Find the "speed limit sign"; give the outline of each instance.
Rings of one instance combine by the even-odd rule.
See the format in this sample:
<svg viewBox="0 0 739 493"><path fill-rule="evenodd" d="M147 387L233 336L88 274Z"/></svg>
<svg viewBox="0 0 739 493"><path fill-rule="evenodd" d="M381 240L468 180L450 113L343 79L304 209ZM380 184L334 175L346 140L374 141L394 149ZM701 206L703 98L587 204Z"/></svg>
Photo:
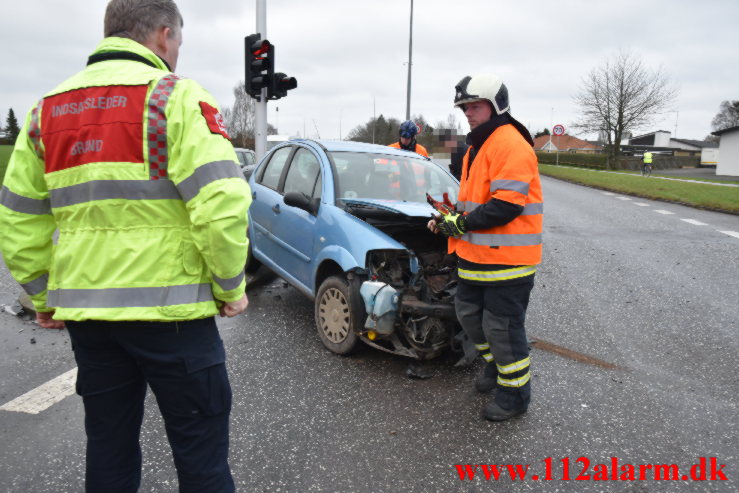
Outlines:
<svg viewBox="0 0 739 493"><path fill-rule="evenodd" d="M565 133L565 129L563 125L559 124L558 124L553 127L553 135L559 136L564 134Z"/></svg>

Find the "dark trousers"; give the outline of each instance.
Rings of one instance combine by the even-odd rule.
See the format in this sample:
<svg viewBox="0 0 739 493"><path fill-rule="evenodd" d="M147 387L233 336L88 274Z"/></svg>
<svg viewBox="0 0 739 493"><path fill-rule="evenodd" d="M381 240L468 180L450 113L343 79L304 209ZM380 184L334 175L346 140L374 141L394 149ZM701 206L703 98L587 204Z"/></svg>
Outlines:
<svg viewBox="0 0 739 493"><path fill-rule="evenodd" d="M178 476L180 492L234 492L234 485L228 463L228 425L232 396L225 365L225 352L214 319L210 318L181 322L109 322L101 321L67 322L78 369L77 393L83 397L87 438L86 469L86 491L94 493L135 492L140 486L142 460L139 440L147 384L151 388L163 417Z"/></svg>
<svg viewBox="0 0 739 493"><path fill-rule="evenodd" d="M528 358L529 352L525 327L525 317L531 291L534 284L534 275L520 279L514 284L497 285L491 282L487 285L459 282L455 299L456 314L463 329L475 345L487 344L494 360L489 364L495 364L498 372L498 386L495 396L496 403L504 409L527 409L531 398L531 389Z"/></svg>

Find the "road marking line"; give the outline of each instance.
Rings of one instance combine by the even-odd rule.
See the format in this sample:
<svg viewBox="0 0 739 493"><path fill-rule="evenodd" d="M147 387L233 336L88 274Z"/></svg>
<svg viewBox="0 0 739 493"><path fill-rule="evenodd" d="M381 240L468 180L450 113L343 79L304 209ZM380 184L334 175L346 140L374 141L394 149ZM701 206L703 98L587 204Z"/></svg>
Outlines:
<svg viewBox="0 0 739 493"><path fill-rule="evenodd" d="M638 202L634 202L634 205L645 207L645 206L648 207L650 206L650 204Z"/></svg>
<svg viewBox="0 0 739 493"><path fill-rule="evenodd" d="M720 232L724 234L738 238L739 238L739 232L731 231L723 231L717 230Z"/></svg>
<svg viewBox="0 0 739 493"><path fill-rule="evenodd" d="M610 192L601 192L605 195L611 196L615 195L614 193Z"/></svg>
<svg viewBox="0 0 739 493"><path fill-rule="evenodd" d="M682 221L695 225L700 226L708 225L707 224L696 220L691 219L687 219L681 218Z"/></svg>
<svg viewBox="0 0 739 493"><path fill-rule="evenodd" d="M628 201L632 200L632 199L628 197L619 196L615 197L620 200Z"/></svg>
<svg viewBox="0 0 739 493"><path fill-rule="evenodd" d="M655 212L666 215L671 215L675 213L665 210L655 210Z"/></svg>
<svg viewBox="0 0 739 493"><path fill-rule="evenodd" d="M75 393L75 385L77 373L77 367L45 383L0 407L0 410L26 413L31 414L38 414L54 404Z"/></svg>

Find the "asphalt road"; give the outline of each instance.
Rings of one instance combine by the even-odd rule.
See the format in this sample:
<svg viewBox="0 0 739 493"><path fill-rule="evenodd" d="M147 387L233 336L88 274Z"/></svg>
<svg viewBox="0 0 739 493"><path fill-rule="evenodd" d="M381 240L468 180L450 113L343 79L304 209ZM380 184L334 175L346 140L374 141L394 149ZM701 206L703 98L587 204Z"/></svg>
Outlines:
<svg viewBox="0 0 739 493"><path fill-rule="evenodd" d="M231 465L239 491L326 492L581 491L735 491L739 488L738 363L737 324L739 320L739 217L668 204L634 199L545 178L545 250L528 316L529 336L543 341L532 348L534 401L527 415L506 423L488 423L479 416L487 397L475 394L470 383L482 365L460 369L443 359L427 364L433 378L416 381L405 376L408 360L368 349L353 357L338 357L324 350L313 328L313 303L275 277L251 289L247 315L220 321L234 393L231 439ZM73 394L36 415L0 410L0 488L9 492L82 492L84 441L81 400ZM0 405L75 367L66 331L48 331L1 312ZM728 481L652 480L619 481L609 480L575 481L585 462L587 458L591 477L616 459L619 466L644 464L677 464L680 477L703 457L716 457ZM176 477L155 402L150 398L142 436L144 463L142 492L176 492ZM455 464L530 464L527 479L488 481L479 475L461 482ZM3 266L0 272L0 304L10 304L19 293ZM562 480L564 461L569 460L571 481ZM551 457L551 480L545 480L545 460Z"/></svg>

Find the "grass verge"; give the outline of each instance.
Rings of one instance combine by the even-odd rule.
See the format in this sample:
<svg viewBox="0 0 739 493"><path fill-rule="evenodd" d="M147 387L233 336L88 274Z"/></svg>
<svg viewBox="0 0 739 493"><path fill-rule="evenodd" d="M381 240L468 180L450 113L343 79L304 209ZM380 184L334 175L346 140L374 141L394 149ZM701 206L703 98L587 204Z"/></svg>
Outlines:
<svg viewBox="0 0 739 493"><path fill-rule="evenodd" d="M650 199L682 204L698 208L723 212L739 215L739 187L730 187L713 185L696 181L687 182L655 179L655 176L648 178L643 177L639 174L629 173L610 173L582 169L566 168L552 165L540 164L540 174L592 187Z"/></svg>
<svg viewBox="0 0 739 493"><path fill-rule="evenodd" d="M0 145L0 184L2 184L7 166L11 154L14 146L6 145Z"/></svg>

